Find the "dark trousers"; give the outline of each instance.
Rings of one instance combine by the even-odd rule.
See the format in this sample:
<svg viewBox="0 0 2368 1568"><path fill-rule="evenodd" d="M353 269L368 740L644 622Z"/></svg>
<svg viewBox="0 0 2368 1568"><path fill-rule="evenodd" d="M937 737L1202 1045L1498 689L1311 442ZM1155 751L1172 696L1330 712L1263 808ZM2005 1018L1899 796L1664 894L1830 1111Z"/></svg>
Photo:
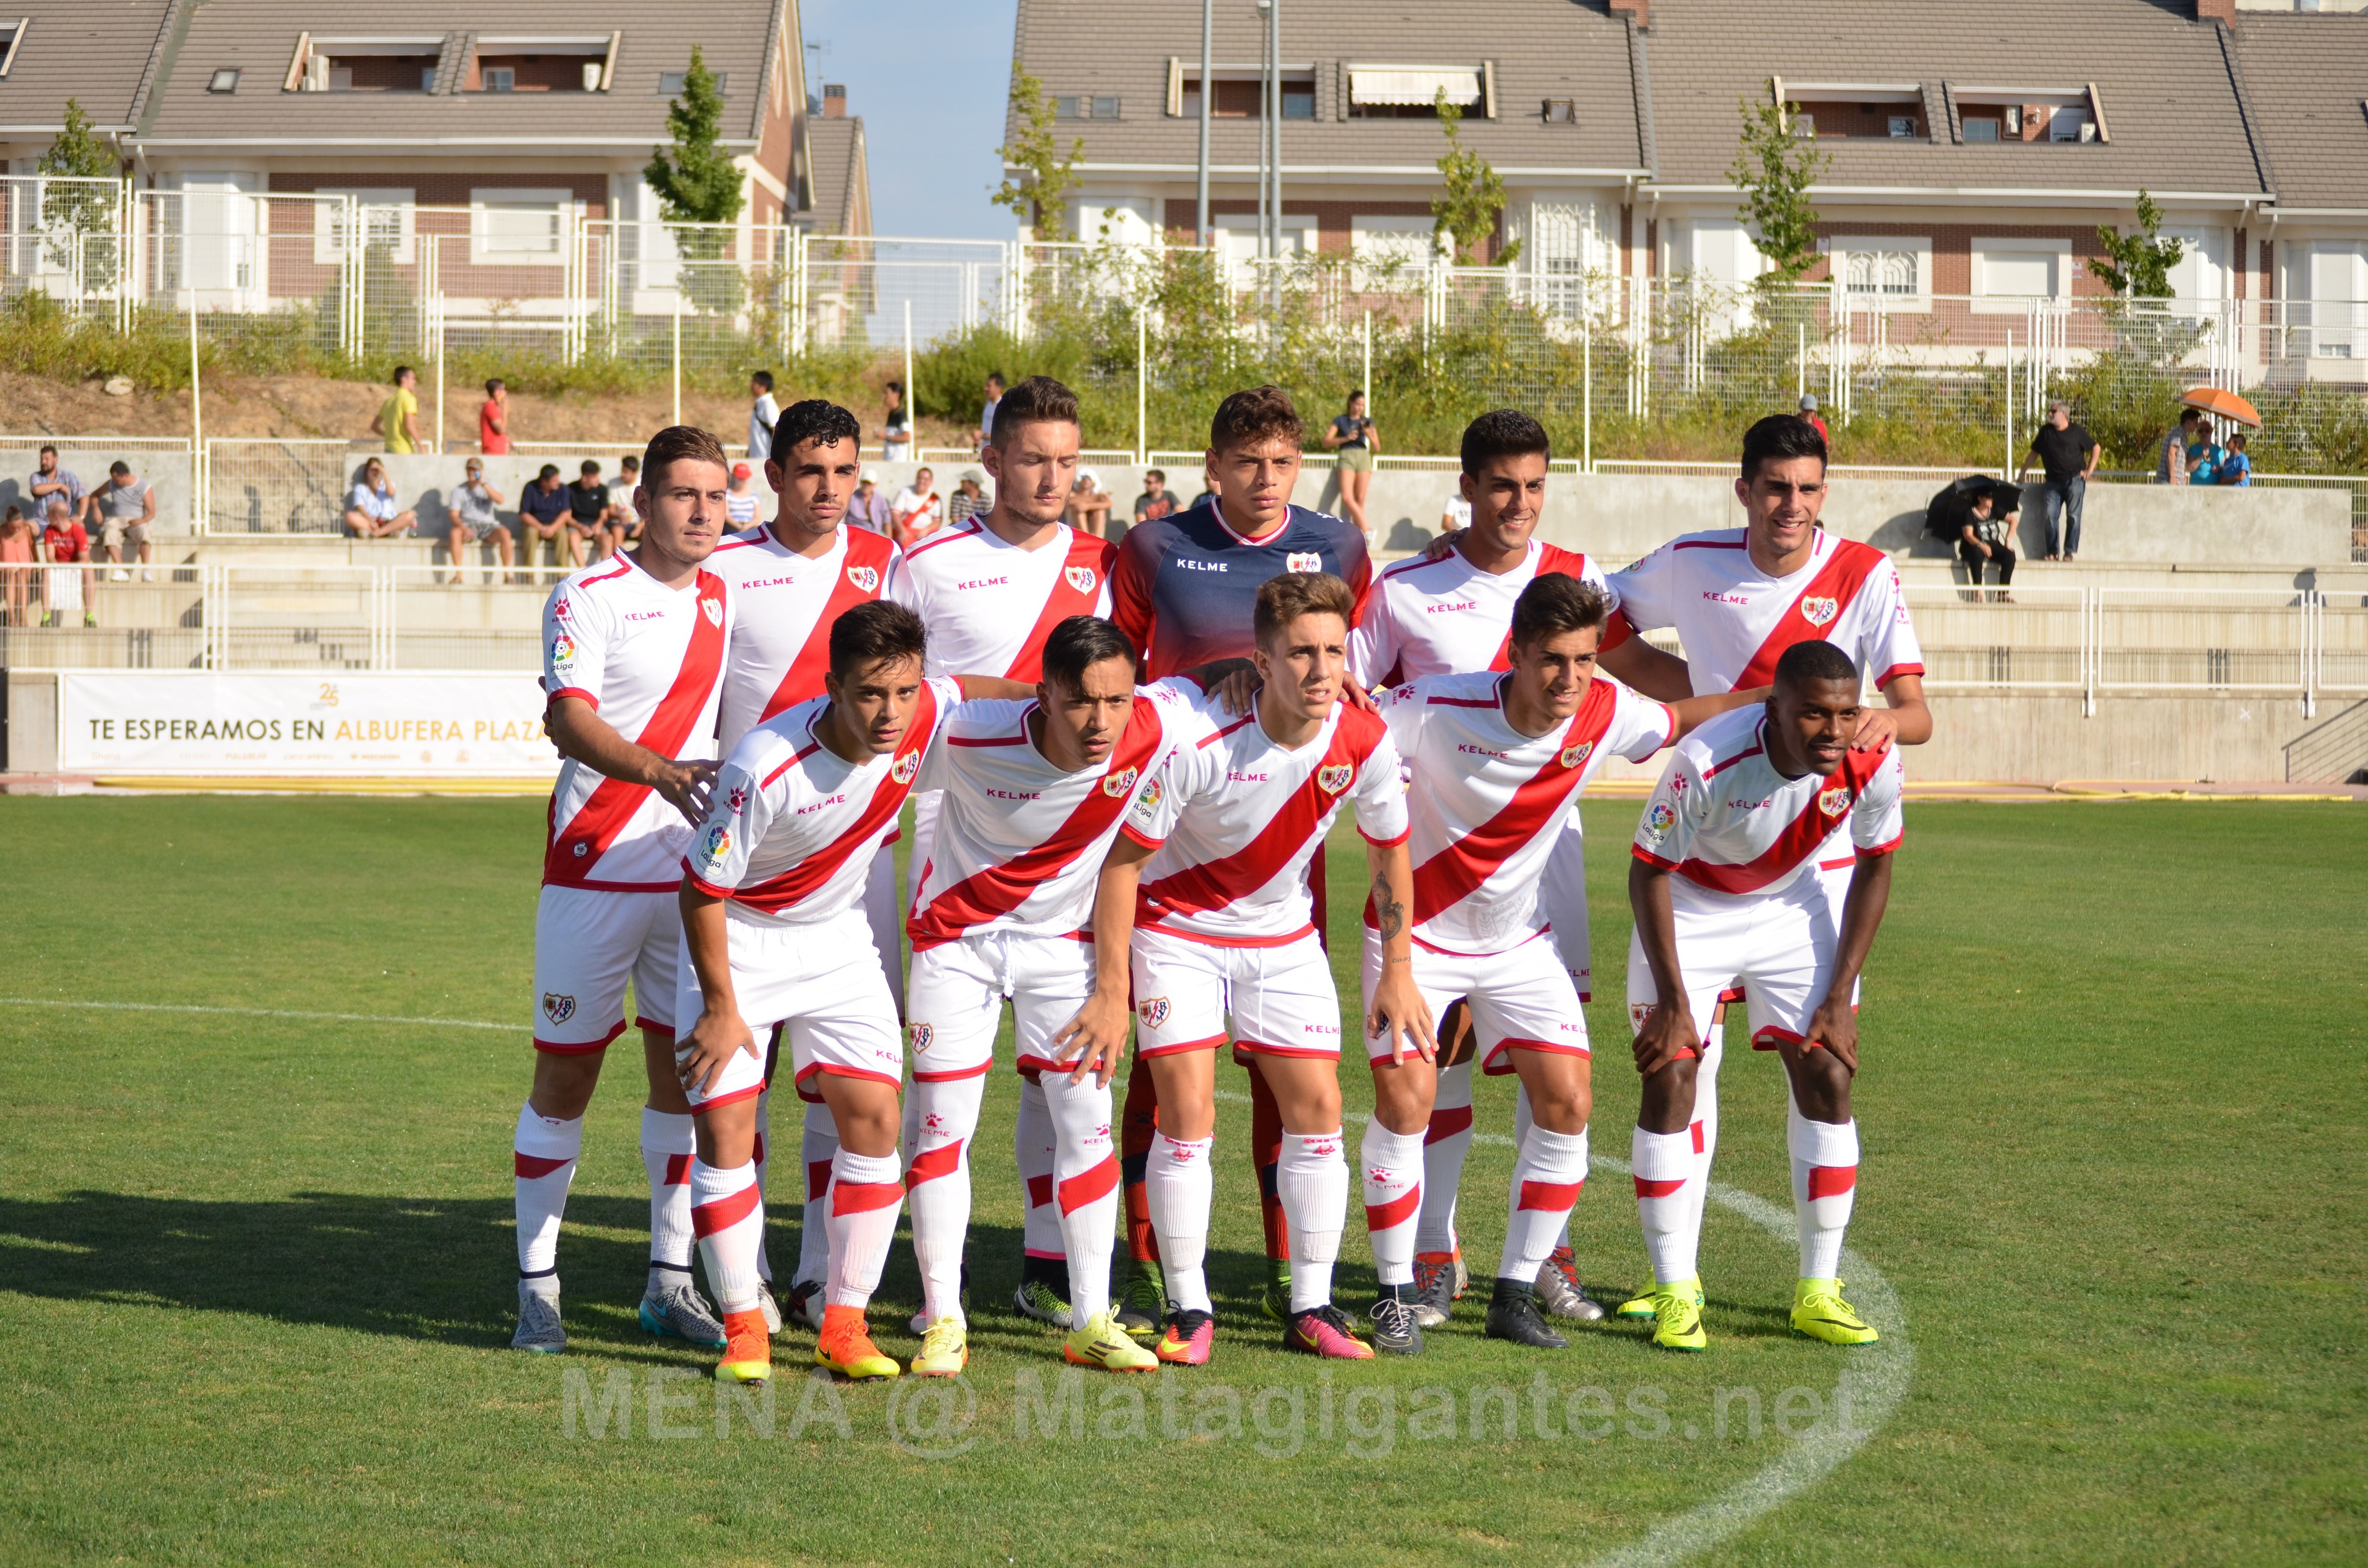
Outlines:
<svg viewBox="0 0 2368 1568"><path fill-rule="evenodd" d="M2085 496L2085 480L2077 474L2059 484L2046 481L2035 487L2035 497L2045 540L2045 553L2050 556L2076 556L2079 549L2082 512Z"/></svg>
<svg viewBox="0 0 2368 1568"><path fill-rule="evenodd" d="M1968 580L1974 585L1979 586L1984 581L1983 567L1987 565L1995 569L1996 582L2001 587L2010 584L2017 559L2010 547L2001 543L1990 545L1991 554L1986 558L1977 544L1971 540L1960 540L1957 551L1966 569Z"/></svg>

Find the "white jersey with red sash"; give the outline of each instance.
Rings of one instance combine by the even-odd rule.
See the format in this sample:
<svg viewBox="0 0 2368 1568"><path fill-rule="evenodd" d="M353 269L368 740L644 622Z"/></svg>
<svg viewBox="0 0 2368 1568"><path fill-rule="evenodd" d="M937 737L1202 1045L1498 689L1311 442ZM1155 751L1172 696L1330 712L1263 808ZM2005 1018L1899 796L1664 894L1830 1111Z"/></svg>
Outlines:
<svg viewBox="0 0 2368 1568"><path fill-rule="evenodd" d="M1043 642L1058 622L1076 615L1110 616L1110 575L1116 546L1061 524L1053 540L1031 551L1011 545L986 527L983 518L974 518L923 541L911 551L891 597L917 613L928 631L927 673L933 676L985 675L1033 683L1040 677Z"/></svg>
<svg viewBox="0 0 2368 1568"><path fill-rule="evenodd" d="M860 603L893 595L904 557L891 540L866 529L841 526L823 555L810 559L788 550L768 525L727 537L710 559L709 568L726 581L735 610L735 622L726 655L721 701L722 753L728 757L750 729L794 706L822 695L831 627L838 616Z"/></svg>
<svg viewBox="0 0 2368 1568"><path fill-rule="evenodd" d="M1596 676L1571 720L1534 738L1514 730L1502 710L1505 676L1485 673L1429 677L1400 687L1383 703L1382 713L1418 786L1409 797L1410 851L1414 864L1413 934L1417 942L1438 952L1468 956L1499 952L1528 942L1546 928L1537 896L1549 853L1589 778L1612 753L1639 762L1668 744L1677 728L1671 710L1607 677Z"/></svg>
<svg viewBox="0 0 2368 1568"><path fill-rule="evenodd" d="M1351 673L1367 687L1392 687L1428 676L1506 670L1509 664L1509 628L1514 603L1531 582L1542 575L1568 575L1599 587L1616 608L1619 595L1598 565L1585 555L1531 540L1523 561L1501 575L1479 571L1457 550L1436 561L1418 556L1395 564L1381 574L1362 620L1349 638L1349 661ZM1625 622L1608 621L1600 647L1614 648L1630 634Z"/></svg>
<svg viewBox="0 0 2368 1568"><path fill-rule="evenodd" d="M733 628L733 604L723 580L703 567L683 589L666 588L625 554L570 574L550 595L543 614L544 686L549 701L566 695L587 702L623 737L673 760L710 756L725 647ZM606 778L583 762L564 761L550 801L545 885L613 892L667 892L680 883L679 861L691 830L677 810L647 787Z"/></svg>

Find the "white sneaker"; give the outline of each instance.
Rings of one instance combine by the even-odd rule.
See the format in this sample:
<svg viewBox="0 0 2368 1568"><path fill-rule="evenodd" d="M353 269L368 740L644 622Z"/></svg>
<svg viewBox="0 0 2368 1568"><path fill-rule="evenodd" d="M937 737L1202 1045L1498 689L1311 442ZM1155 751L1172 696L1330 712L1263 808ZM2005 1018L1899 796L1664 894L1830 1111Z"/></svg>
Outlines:
<svg viewBox="0 0 2368 1568"><path fill-rule="evenodd" d="M119 566L109 574L109 580L116 582L127 582L131 580L131 572Z"/></svg>

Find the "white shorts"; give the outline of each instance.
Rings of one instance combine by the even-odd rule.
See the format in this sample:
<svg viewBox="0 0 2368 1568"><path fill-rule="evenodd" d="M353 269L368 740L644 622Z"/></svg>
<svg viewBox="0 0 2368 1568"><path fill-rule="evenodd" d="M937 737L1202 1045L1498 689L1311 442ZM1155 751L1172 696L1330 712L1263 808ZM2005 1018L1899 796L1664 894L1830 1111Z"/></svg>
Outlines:
<svg viewBox="0 0 2368 1568"><path fill-rule="evenodd" d="M1131 967L1137 1026L1137 1054L1147 1057L1216 1047L1225 1042L1228 1014L1237 1056L1264 1054L1338 1060L1341 1028L1338 997L1327 957L1312 931L1284 945L1269 947L1222 946L1139 928L1133 938Z"/></svg>
<svg viewBox="0 0 2368 1568"><path fill-rule="evenodd" d="M1780 1041L1799 1042L1829 985L1837 935L1824 888L1816 878L1805 878L1793 888L1775 896L1725 897L1675 892L1672 901L1678 961L1697 1029L1707 1033L1712 1011L1723 994L1741 992L1754 1050L1774 1050ZM1632 931L1626 985L1633 1028L1638 1028L1659 998L1640 937Z"/></svg>
<svg viewBox="0 0 2368 1568"><path fill-rule="evenodd" d="M1523 1049L1586 1057L1591 1054L1584 1016L1571 978L1548 937L1538 937L1508 949L1487 955L1450 955L1417 943L1413 947L1413 976L1435 1020L1443 1017L1448 1005L1460 997L1466 1002L1484 1073L1498 1076L1516 1071L1509 1051ZM1364 934L1362 997L1367 1017L1381 971L1382 946L1379 935L1368 927ZM1369 1059L1387 1059L1391 1051L1386 1034L1367 1040Z"/></svg>
<svg viewBox="0 0 2368 1568"><path fill-rule="evenodd" d="M672 1035L676 1021L676 971L682 944L678 901L676 892L613 892L546 885L541 889L537 910L534 979L537 1008L535 1049L558 1055L601 1051L626 1028L622 1002L631 979L638 1026L660 1034Z"/></svg>
<svg viewBox="0 0 2368 1568"><path fill-rule="evenodd" d="M1549 923L1550 937L1582 1003L1591 1001L1591 965L1583 834L1577 812L1572 811L1550 850L1540 886L1539 903Z"/></svg>
<svg viewBox="0 0 2368 1568"><path fill-rule="evenodd" d="M824 922L780 926L735 916L726 906L727 949L735 999L758 1051L735 1053L704 1090L689 1095L694 1108L707 1108L756 1096L766 1086L765 1046L776 1024L780 1026L802 1097L816 1074L835 1074L903 1086L903 1052L896 1016L862 910L851 909ZM704 1011L702 994L686 948L677 966L676 1015L694 1022Z"/></svg>
<svg viewBox="0 0 2368 1568"><path fill-rule="evenodd" d="M1094 945L1074 937L1039 937L991 929L914 952L905 996L916 1081L944 1081L985 1074L990 1066L1004 999L1010 998L1015 1022L1017 1068L1024 1074L1068 1067L1053 1046L1053 1036L1074 1017L1093 991Z"/></svg>

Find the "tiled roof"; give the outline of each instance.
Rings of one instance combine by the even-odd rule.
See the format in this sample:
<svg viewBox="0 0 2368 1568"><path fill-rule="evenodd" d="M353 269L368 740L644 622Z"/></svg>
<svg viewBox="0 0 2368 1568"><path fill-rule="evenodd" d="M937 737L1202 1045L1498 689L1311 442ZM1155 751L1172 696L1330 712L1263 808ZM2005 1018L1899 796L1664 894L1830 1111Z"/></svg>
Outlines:
<svg viewBox="0 0 2368 1568"><path fill-rule="evenodd" d="M869 231L868 172L861 117L834 119L816 116L809 119L807 130L812 156L813 219L816 233L830 234L861 233Z"/></svg>
<svg viewBox="0 0 2368 1568"><path fill-rule="evenodd" d="M2360 13L2281 14L2241 12L2235 36L2250 102L2270 157L2281 208L2368 210L2368 16Z"/></svg>
<svg viewBox="0 0 2368 1568"><path fill-rule="evenodd" d="M29 22L6 78L0 80L0 127L50 131L62 124L66 99L74 97L98 128L127 127L139 85L149 65L168 8L166 0L81 0L74 5L56 0L20 0L6 19L28 17Z"/></svg>

